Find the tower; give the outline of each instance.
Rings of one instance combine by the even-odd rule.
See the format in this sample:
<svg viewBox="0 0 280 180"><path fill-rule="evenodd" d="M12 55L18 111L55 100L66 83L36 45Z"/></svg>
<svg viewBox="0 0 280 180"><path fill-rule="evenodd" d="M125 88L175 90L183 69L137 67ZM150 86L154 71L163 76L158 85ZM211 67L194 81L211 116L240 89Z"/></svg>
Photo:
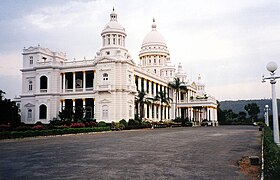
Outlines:
<svg viewBox="0 0 280 180"><path fill-rule="evenodd" d="M102 37L102 47L100 50L100 55L103 56L108 56L106 57L114 56L127 57L128 55L128 51L125 47L126 42L125 44L126 36L125 29L117 20L117 12L116 14L114 7L113 10L110 15L110 21L107 23L102 31L101 35Z"/></svg>

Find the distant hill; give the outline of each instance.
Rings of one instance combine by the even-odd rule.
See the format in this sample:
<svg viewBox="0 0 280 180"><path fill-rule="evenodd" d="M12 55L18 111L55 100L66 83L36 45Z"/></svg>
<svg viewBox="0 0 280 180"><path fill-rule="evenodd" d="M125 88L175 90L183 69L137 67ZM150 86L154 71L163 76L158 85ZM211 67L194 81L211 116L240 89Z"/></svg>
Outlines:
<svg viewBox="0 0 280 180"><path fill-rule="evenodd" d="M256 103L259 106L260 110L259 117L263 117L264 113L264 109L265 105L269 105L270 109L269 114L272 114L272 103L271 99L261 99L259 100L246 100L228 101L220 101L220 106L221 110L227 110L232 109L233 112L238 114L239 112L244 111L247 113L245 109L244 110L245 105L252 103ZM280 114L280 99L278 99L277 102L278 110L278 114Z"/></svg>

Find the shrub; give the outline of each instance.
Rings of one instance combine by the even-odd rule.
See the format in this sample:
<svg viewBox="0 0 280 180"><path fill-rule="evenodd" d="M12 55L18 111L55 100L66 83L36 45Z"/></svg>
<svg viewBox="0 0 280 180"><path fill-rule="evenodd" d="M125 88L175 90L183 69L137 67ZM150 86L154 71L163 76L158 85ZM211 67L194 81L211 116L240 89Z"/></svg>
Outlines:
<svg viewBox="0 0 280 180"><path fill-rule="evenodd" d="M0 132L5 131L9 131L11 129L10 125L2 124L0 126Z"/></svg>
<svg viewBox="0 0 280 180"><path fill-rule="evenodd" d="M84 128L85 126L85 124L81 123L72 123L70 126L70 128Z"/></svg>
<svg viewBox="0 0 280 180"><path fill-rule="evenodd" d="M151 128L152 126L152 124L151 123L147 121L143 121L141 127L144 128Z"/></svg>
<svg viewBox="0 0 280 180"><path fill-rule="evenodd" d="M266 124L264 122L258 121L260 122L257 122L258 127L259 126L263 126L263 128Z"/></svg>
<svg viewBox="0 0 280 180"><path fill-rule="evenodd" d="M133 119L129 119L127 128L125 129L136 129L140 128L139 125L140 127L139 123L140 122Z"/></svg>
<svg viewBox="0 0 280 180"><path fill-rule="evenodd" d="M49 125L52 126L60 126L64 124L65 123L61 120L59 120L55 118L54 117L52 121L51 119Z"/></svg>
<svg viewBox="0 0 280 180"><path fill-rule="evenodd" d="M279 179L280 177L280 149L274 142L273 135L271 130L269 127L265 126L264 133L264 175L266 179Z"/></svg>
<svg viewBox="0 0 280 180"><path fill-rule="evenodd" d="M126 120L124 119L123 119L118 122L124 126L125 129L128 125L128 124Z"/></svg>
<svg viewBox="0 0 280 180"><path fill-rule="evenodd" d="M111 130L118 130L116 131L121 130L123 130L125 127L122 123L116 122L117 123L113 122L111 124Z"/></svg>
<svg viewBox="0 0 280 180"><path fill-rule="evenodd" d="M98 122L97 126L100 127L106 127L108 125L103 121L99 121L101 122Z"/></svg>
<svg viewBox="0 0 280 180"><path fill-rule="evenodd" d="M29 126L20 126L14 129L17 131L25 131L33 129Z"/></svg>
<svg viewBox="0 0 280 180"><path fill-rule="evenodd" d="M68 134L85 133L92 132L109 131L110 129L110 127L96 127L92 128L71 128L61 129L43 130L29 130L22 132L24 131L14 131L0 132L0 139L19 138L30 137L39 136L58 135Z"/></svg>

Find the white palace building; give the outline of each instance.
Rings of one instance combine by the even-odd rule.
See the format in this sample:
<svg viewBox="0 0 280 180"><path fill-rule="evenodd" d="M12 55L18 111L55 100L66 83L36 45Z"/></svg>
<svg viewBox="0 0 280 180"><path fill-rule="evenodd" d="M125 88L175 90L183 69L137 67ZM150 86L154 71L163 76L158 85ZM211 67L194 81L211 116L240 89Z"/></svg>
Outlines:
<svg viewBox="0 0 280 180"><path fill-rule="evenodd" d="M110 20L105 26L101 33L102 48L96 53L95 59L87 59L68 61L65 53L55 52L39 46L26 48L23 49L22 88L22 93L20 97L21 105L21 121L30 124L40 121L47 124L52 118L58 118L58 112L65 108L73 108L82 107L86 110L85 115L98 121L103 121L108 122L133 119L137 108L135 101L139 90L146 91L146 98L154 98L158 92L162 91L167 93L169 97L173 99L172 103L168 104L161 103L154 101L150 104L144 104L144 119L152 121L169 120L178 117L188 118L196 125L200 125L203 120L206 120L214 125L218 125L217 116L217 103L215 98L205 93L205 85L200 78L195 82L190 82L187 77L180 63L177 70L172 63L166 43L162 35L157 31L155 22L153 19L152 30L146 36L143 41L139 56L140 63L138 66L130 56L126 47L126 34L125 29L117 20L117 15L114 9L110 15ZM168 86L169 82L174 81L175 76L180 78L187 90L181 91L177 98L175 90ZM178 101L177 106L177 115L175 115L176 100L176 97Z"/></svg>

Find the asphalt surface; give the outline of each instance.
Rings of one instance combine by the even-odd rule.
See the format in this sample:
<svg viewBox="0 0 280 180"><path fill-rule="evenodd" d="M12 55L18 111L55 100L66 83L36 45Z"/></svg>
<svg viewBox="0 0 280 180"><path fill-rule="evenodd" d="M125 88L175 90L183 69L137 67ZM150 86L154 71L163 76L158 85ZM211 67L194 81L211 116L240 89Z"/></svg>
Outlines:
<svg viewBox="0 0 280 180"><path fill-rule="evenodd" d="M201 127L193 128L189 127L139 130L73 135L49 137L43 137L9 140L4 140L0 141L0 179L99 179L190 179L252 179L240 173L237 163L243 156L260 155L261 145L261 134L256 127L250 126L220 126L218 127Z"/></svg>

